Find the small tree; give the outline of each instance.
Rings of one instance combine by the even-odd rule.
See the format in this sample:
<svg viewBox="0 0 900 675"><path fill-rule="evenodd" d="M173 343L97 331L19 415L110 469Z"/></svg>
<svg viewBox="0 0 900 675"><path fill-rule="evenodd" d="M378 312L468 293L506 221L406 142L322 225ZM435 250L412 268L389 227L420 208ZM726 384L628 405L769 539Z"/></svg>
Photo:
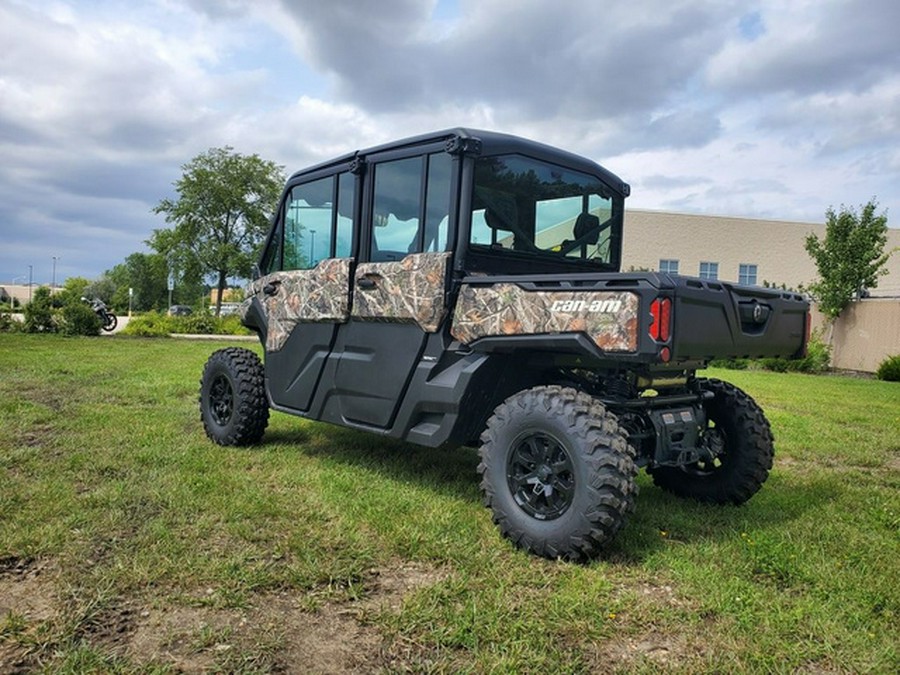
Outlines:
<svg viewBox="0 0 900 675"><path fill-rule="evenodd" d="M842 206L837 214L830 206L826 213L826 233L822 241L813 233L806 238L805 248L816 264L820 278L809 286L809 290L817 301L820 311L831 319L835 320L856 295L861 295L864 290L877 287L877 278L887 272L882 268L890 255L882 253L887 242L887 214L876 215L877 203L874 198L862 207L859 214L851 207Z"/></svg>
<svg viewBox="0 0 900 675"><path fill-rule="evenodd" d="M49 288L45 286L41 286L34 291L32 299L24 308L25 330L30 333L41 332L53 332L57 329L53 317L52 310L51 293Z"/></svg>
<svg viewBox="0 0 900 675"><path fill-rule="evenodd" d="M163 199L153 211L165 215L166 221L175 225L171 230L155 230L148 244L183 270L195 270L204 275L213 274L217 277L216 286L219 290L216 313L220 311L221 297L229 276L248 276L268 229L269 219L276 207L284 180L281 167L254 154L247 156L236 153L229 147L210 149L183 166L183 177L174 184L179 195L177 200Z"/></svg>
<svg viewBox="0 0 900 675"><path fill-rule="evenodd" d="M101 277L90 282L83 290L83 295L90 299L97 299L101 300L108 305L112 304L113 297L116 292L117 288L116 282L110 277L108 273L104 273Z"/></svg>

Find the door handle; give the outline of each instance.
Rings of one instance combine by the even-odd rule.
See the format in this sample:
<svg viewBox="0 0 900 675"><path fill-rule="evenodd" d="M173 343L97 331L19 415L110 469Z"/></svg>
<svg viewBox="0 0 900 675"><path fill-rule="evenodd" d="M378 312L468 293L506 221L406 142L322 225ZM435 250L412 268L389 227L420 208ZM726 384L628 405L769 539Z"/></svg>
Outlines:
<svg viewBox="0 0 900 675"><path fill-rule="evenodd" d="M263 293L268 296L274 296L277 292L281 281L273 281L266 284L263 289Z"/></svg>
<svg viewBox="0 0 900 675"><path fill-rule="evenodd" d="M366 276L358 277L356 281L359 288L363 290L369 290L375 288L376 284L375 280Z"/></svg>

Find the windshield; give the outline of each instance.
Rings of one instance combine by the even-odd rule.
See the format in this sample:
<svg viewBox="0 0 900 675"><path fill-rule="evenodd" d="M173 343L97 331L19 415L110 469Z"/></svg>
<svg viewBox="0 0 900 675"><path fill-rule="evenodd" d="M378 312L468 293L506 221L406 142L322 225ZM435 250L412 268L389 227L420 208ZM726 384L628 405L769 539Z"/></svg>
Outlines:
<svg viewBox="0 0 900 675"><path fill-rule="evenodd" d="M506 155L477 158L475 168L470 243L473 247L494 251L512 251L558 261L577 259L609 264L612 256L611 238L615 230L611 196L602 182L594 176L519 155Z"/></svg>

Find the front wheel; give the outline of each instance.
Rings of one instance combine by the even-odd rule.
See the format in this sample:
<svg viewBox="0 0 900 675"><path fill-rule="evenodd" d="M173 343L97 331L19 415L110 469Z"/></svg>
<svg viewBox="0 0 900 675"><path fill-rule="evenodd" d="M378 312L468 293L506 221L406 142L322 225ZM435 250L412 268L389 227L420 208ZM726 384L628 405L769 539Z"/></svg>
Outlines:
<svg viewBox="0 0 900 675"><path fill-rule="evenodd" d="M571 388L544 386L518 392L496 408L481 438L479 470L484 499L503 535L525 550L547 558L563 558L580 561L594 557L613 537L633 510L636 495L634 453L616 417L589 395Z"/></svg>
<svg viewBox="0 0 900 675"><path fill-rule="evenodd" d="M117 317L114 313L106 312L103 317L103 322L102 329L108 332L112 332L117 326Z"/></svg>
<svg viewBox="0 0 900 675"><path fill-rule="evenodd" d="M701 390L710 391L715 395L705 406L710 425L703 431L708 447L714 450L712 457L684 467L656 467L648 470L657 486L674 494L704 502L741 504L747 501L762 487L773 464L774 444L770 426L761 409L747 393L729 383L715 379L700 379Z"/></svg>
<svg viewBox="0 0 900 675"><path fill-rule="evenodd" d="M259 441L262 437L268 422L269 410L265 390L265 376L264 367L255 353L243 348L231 347L214 352L205 365L200 385L200 405L201 417L207 436L217 444L227 446L249 445Z"/></svg>

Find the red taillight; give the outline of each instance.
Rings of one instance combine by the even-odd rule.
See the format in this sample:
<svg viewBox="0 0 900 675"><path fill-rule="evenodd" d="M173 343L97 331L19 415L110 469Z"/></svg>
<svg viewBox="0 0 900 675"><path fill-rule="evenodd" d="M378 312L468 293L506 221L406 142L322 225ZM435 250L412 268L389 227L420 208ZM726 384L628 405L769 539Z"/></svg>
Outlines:
<svg viewBox="0 0 900 675"><path fill-rule="evenodd" d="M672 303L669 298L657 298L650 304L650 311L652 319L649 331L650 337L659 342L665 342L669 340L671 333L671 315Z"/></svg>

